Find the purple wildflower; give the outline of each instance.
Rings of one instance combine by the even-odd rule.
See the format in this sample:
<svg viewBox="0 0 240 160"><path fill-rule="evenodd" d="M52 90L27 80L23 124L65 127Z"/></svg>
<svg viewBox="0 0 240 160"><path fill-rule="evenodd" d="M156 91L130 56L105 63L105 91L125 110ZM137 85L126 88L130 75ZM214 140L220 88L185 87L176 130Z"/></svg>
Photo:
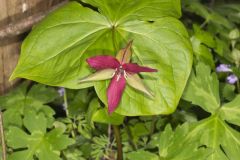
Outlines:
<svg viewBox="0 0 240 160"><path fill-rule="evenodd" d="M229 84L233 84L237 82L238 81L238 77L236 75L232 74L227 77L227 81Z"/></svg>
<svg viewBox="0 0 240 160"><path fill-rule="evenodd" d="M61 97L64 96L65 90L63 87L60 87L58 90L58 92Z"/></svg>
<svg viewBox="0 0 240 160"><path fill-rule="evenodd" d="M231 67L230 69L231 65L227 64L220 64L220 65L216 67L216 72L232 72Z"/></svg>

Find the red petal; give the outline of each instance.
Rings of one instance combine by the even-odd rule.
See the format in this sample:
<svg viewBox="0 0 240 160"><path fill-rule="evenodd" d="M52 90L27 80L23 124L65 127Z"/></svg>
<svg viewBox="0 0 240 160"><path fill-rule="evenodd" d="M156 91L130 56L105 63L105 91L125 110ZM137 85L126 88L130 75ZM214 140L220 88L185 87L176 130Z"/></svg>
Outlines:
<svg viewBox="0 0 240 160"><path fill-rule="evenodd" d="M132 63L126 63L128 64L124 64L123 67L125 71L134 73L145 72L158 72L156 71L158 70L147 67L140 66L136 64Z"/></svg>
<svg viewBox="0 0 240 160"><path fill-rule="evenodd" d="M115 110L119 104L120 101L124 90L126 85L126 81L124 76L122 75L121 75L118 80L118 75L116 74L111 81L107 91L108 105L108 111L110 114L115 111Z"/></svg>
<svg viewBox="0 0 240 160"><path fill-rule="evenodd" d="M96 57L92 57L87 59L87 63L93 68L97 70L105 69L110 68L114 69L119 67L120 64L118 60L115 58L111 56L94 56Z"/></svg>

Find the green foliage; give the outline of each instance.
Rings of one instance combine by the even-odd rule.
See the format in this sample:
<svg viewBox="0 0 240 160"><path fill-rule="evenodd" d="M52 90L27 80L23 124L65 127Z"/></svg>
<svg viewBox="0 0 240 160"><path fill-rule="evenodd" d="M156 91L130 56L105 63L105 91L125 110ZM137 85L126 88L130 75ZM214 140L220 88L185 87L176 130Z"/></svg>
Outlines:
<svg viewBox="0 0 240 160"><path fill-rule="evenodd" d="M240 146L239 139L240 133L233 129L219 117L220 116L215 115L198 122L198 123L192 125L192 129L191 130L188 134L188 138L191 139L194 137L198 137L201 141L201 144L206 144L209 148L213 149L213 153L210 155L208 159L228 159L228 157L235 157L231 159L236 159L236 151L237 152L239 152L239 144ZM235 146L233 151L232 149L232 145ZM225 147L222 149L223 145Z"/></svg>
<svg viewBox="0 0 240 160"><path fill-rule="evenodd" d="M115 125L119 125L123 123L124 117L125 116L122 116L116 113L114 113L111 115L109 115L106 109L99 109L99 110L95 112L92 118L92 120L96 122L107 123L107 124L109 123Z"/></svg>
<svg viewBox="0 0 240 160"><path fill-rule="evenodd" d="M46 86L38 84L39 85L33 85L28 91L28 87L27 83L24 83L15 90L6 95L7 96L0 97L0 104L5 111L3 112L4 125L6 133L6 138L8 147L12 149L8 157L9 160L21 160L19 159L31 160L36 159L33 157L38 157L39 160L44 160L48 159L55 160L60 160L60 151L64 149L68 146L74 143L73 139L68 138L68 135L64 135L64 129L60 128L53 128L54 117L52 116L55 114L54 110L47 105L46 104L52 101L59 96L54 88L47 88Z"/></svg>
<svg viewBox="0 0 240 160"><path fill-rule="evenodd" d="M183 4L185 5L185 10L191 12L192 12L204 18L205 19L205 23L207 23L211 25L214 25L216 29L221 30L222 30L224 26L224 28L231 29L234 25L234 24L222 15L220 14L215 10L205 5L201 4L200 0L183 0Z"/></svg>
<svg viewBox="0 0 240 160"><path fill-rule="evenodd" d="M4 109L6 110L3 115L4 121L4 126L7 127L10 125L21 126L22 124L22 115L25 115L26 113L29 109L33 109L37 112L42 112L47 117L48 125L49 126L52 124L53 120L54 111L48 106L46 104L54 100L58 95L56 91L52 88L48 88L45 86L40 84L36 85L34 85L27 93L27 85L28 84L24 83L15 90L6 95L7 96L0 97L0 106Z"/></svg>
<svg viewBox="0 0 240 160"><path fill-rule="evenodd" d="M184 124L186 125L177 128L175 132L174 133L169 125L165 128L165 129L163 133L157 138L159 139L154 140L159 149L160 160L176 160L180 159L193 160L191 159L201 160L205 159L211 154L210 150L203 147L198 143L197 139L198 137L193 138L190 140L185 138L188 134L189 130L188 124ZM185 148L184 149L184 150L181 149ZM178 151L182 150L181 151L181 152Z"/></svg>
<svg viewBox="0 0 240 160"><path fill-rule="evenodd" d="M83 89L81 90L77 90L79 91L73 90L66 90L67 99L68 103L68 116L72 118L78 116L78 115L83 113L88 108L89 102L92 98L92 92L91 92L87 89ZM90 106L89 108L91 108Z"/></svg>
<svg viewBox="0 0 240 160"><path fill-rule="evenodd" d="M116 24L125 22L126 21L139 19L144 20L154 20L163 17L170 16L178 18L181 16L181 10L180 1L178 0L168 0L166 1L162 0L146 1L142 0L138 1L123 0L125 1L119 0L114 1L108 0L83 0L83 2L90 4L96 7L98 7L100 13L101 12L104 16L108 17L111 22L115 22Z"/></svg>
<svg viewBox="0 0 240 160"><path fill-rule="evenodd" d="M53 12L34 28L24 41L19 62L11 78L21 77L33 80L44 84L24 83L0 98L0 107L3 114L8 160L111 160L117 157L117 146L112 125L119 125L122 143L124 160L235 160L239 159L240 145L240 39L239 31L240 19L239 2L230 3L230 1L221 0L208 2L199 0L182 0L182 14L179 0L155 0L151 1L141 0L79 0L80 3L72 2ZM132 55L132 62L158 69L156 74L143 73L139 75L154 93L154 99L149 98L128 86L125 91L117 111L109 115L106 108L107 104L106 93L109 81L92 82L79 84L79 79L93 72L84 60L89 57L97 55L115 55L118 50L124 47L129 40L133 40ZM66 87L72 89L64 89L64 95L58 95L57 88L44 86L43 84ZM221 64L226 64L228 71L222 73L215 67ZM233 74L239 79L231 85L226 79ZM186 25L186 30L182 23ZM181 22L177 18L181 18Z"/></svg>
<svg viewBox="0 0 240 160"><path fill-rule="evenodd" d="M79 136L74 139L76 139L76 143L75 144L70 146L65 150L63 152L63 159L66 160L85 160L90 158L91 150L91 142L83 137L81 136Z"/></svg>
<svg viewBox="0 0 240 160"><path fill-rule="evenodd" d="M213 61L213 56L212 56L210 48L207 47L210 47L215 48L216 46L216 42L213 37L210 33L202 30L201 29L199 26L195 25L193 27L194 31L194 35L191 38L194 54L196 57L197 61L199 61L203 62L208 65L209 65L213 68L215 68L214 59Z"/></svg>
<svg viewBox="0 0 240 160"><path fill-rule="evenodd" d="M210 68L205 65L200 63L196 68L196 77L193 73L188 86L187 85L186 91L183 98L190 101L195 104L200 106L205 110L212 113L211 116L196 123L197 124L192 124L191 129L187 136L190 139L198 137L201 141L201 144L204 144L213 149L214 151L208 159L227 159L227 157L235 157L236 153L234 152L240 152L240 145L239 141L240 133L235 130L228 125L224 120L233 124L238 125L240 124L239 121L240 99L238 95L233 101L220 106L218 93L219 93L218 85L219 83L215 73L210 74ZM233 152L229 150L230 146L227 145L232 145L236 146ZM226 148L221 149L222 145ZM203 90L205 92L199 92Z"/></svg>
<svg viewBox="0 0 240 160"><path fill-rule="evenodd" d="M121 125L123 122L124 118L125 117L116 113L112 113L110 116L106 108L101 108L98 99L93 99L90 103L87 114L88 112L87 118L88 116L88 122L92 124L93 127L93 122L106 123L106 124Z"/></svg>
<svg viewBox="0 0 240 160"><path fill-rule="evenodd" d="M192 72L188 85L185 90L183 97L184 99L192 102L193 104L201 106L203 109L209 112L214 113L220 105L219 90L219 84L217 78L217 76L214 72L210 77L211 72L210 68L202 63L199 63L196 67L196 75Z"/></svg>
<svg viewBox="0 0 240 160"><path fill-rule="evenodd" d="M225 104L223 104L222 108L221 106L220 115L221 115L223 119L233 124L240 126L240 118L239 120L240 113L240 95L237 95L239 96L235 96L237 97L235 98L230 102Z"/></svg>
<svg viewBox="0 0 240 160"><path fill-rule="evenodd" d="M109 143L109 141L108 137L107 137L103 135L102 136L96 137L93 138L93 142L94 142L92 145L92 149L93 149L91 153L91 154L94 159L99 160L104 157L107 158L111 158L109 157L110 153L108 152L111 152L110 148L115 144Z"/></svg>
<svg viewBox="0 0 240 160"><path fill-rule="evenodd" d="M7 142L8 146L14 149L26 148L20 151L17 151L10 155L8 159L11 160L18 160L22 159L29 160L33 160L35 156L40 160L60 160L60 153L59 151L64 149L69 145L73 144L75 142L71 139L69 139L67 135L63 135L64 131L60 128L57 128L53 129L47 133L46 134L47 128L47 120L45 116L41 113L37 114L36 112L32 110L28 110L23 120L24 124L27 130L30 134L27 133L23 130L17 127L13 126L9 127L9 131L7 133Z"/></svg>
<svg viewBox="0 0 240 160"><path fill-rule="evenodd" d="M130 160L137 160L135 159L142 160L147 160L145 159L150 160L159 160L158 156L150 152L145 151L141 150L134 152L132 152L127 154L127 159Z"/></svg>
<svg viewBox="0 0 240 160"><path fill-rule="evenodd" d="M219 87L221 96L222 97L229 101L233 100L236 95L235 96L235 91L236 87L234 85L223 83L221 84L220 82L220 89Z"/></svg>
<svg viewBox="0 0 240 160"><path fill-rule="evenodd" d="M155 95L154 99L147 98L144 94L137 91L128 86L123 95L122 100L116 112L118 114L131 116L144 115L167 114L174 112L179 101L191 70L192 60L192 50L189 42L188 35L185 28L177 18L181 17L180 0L170 0L141 1L117 0L119 1L105 0L98 1L92 0L84 0L84 2L98 8L99 12L97 12L76 2L71 2L63 7L52 13L44 19L41 23L37 25L24 41L19 62L11 78L21 77L29 79L52 86L62 86L76 89L88 87L94 85L97 95L106 106L106 90L109 82L104 81L97 83L83 83L79 84L79 79L91 73L92 72L85 61L87 57L103 54L115 55L117 50L123 47L129 40L133 40L133 62L155 68L159 71L155 74L141 74L142 77Z"/></svg>

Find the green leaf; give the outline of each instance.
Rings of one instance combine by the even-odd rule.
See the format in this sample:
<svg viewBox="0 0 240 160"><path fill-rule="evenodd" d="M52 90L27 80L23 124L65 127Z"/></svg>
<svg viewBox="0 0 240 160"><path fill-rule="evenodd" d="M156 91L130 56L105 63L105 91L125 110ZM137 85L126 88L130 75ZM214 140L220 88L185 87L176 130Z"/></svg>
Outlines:
<svg viewBox="0 0 240 160"><path fill-rule="evenodd" d="M193 138L198 138L202 141L201 142L200 144L204 144L213 149L213 153L209 156L208 160L218 160L216 159L223 160L229 160L228 156L229 157L233 157L232 153L237 152L239 153L240 151L240 133L228 126L219 116L215 115L191 125L191 128L186 138L187 139L191 140ZM236 146L234 150L234 151L231 152L229 149L232 145ZM225 146L223 150L221 146Z"/></svg>
<svg viewBox="0 0 240 160"><path fill-rule="evenodd" d="M64 154L67 160L86 160L86 158L84 158L82 151L77 148L71 148L73 149L64 151Z"/></svg>
<svg viewBox="0 0 240 160"><path fill-rule="evenodd" d="M89 105L86 117L88 124L92 125L90 126L94 128L94 126L93 119L92 119L94 114L95 114L98 109L100 106L99 102L97 98L95 98L92 100L91 101Z"/></svg>
<svg viewBox="0 0 240 160"><path fill-rule="evenodd" d="M75 89L92 86L94 83L78 83L80 79L90 74L91 72L90 68L85 61L88 57L101 54L105 54L114 55L117 50L124 46L129 40L133 39L133 62L148 66L159 70L158 73L151 74L147 73L141 75L148 87L152 90L155 95L154 99L149 98L132 88L127 87L123 95L121 103L116 112L119 114L132 116L141 115L168 114L174 112L181 96L191 70L192 60L192 50L185 27L174 17L179 17L180 9L180 5L179 1L165 0L151 2L145 1L131 1L127 0L121 1L121 7L119 7L120 1L100 0L102 1L84 1L98 7L105 16L98 13L75 2L70 3L46 17L40 24L36 26L24 42L19 62L11 78L22 77L50 85L58 86L62 86ZM95 89L100 99L106 104L106 91L108 82L103 81L94 84ZM132 16L134 14L148 20L154 19L155 22L141 21ZM116 13L116 7L118 8Z"/></svg>
<svg viewBox="0 0 240 160"><path fill-rule="evenodd" d="M163 17L170 16L178 18L181 16L181 5L180 0L154 0L150 1L142 0L135 1L129 0L114 0L116 1L108 0L83 0L83 2L88 3L98 8L100 12L104 15L109 18L112 23L118 25L118 24L128 20L142 19L145 20L155 20Z"/></svg>
<svg viewBox="0 0 240 160"><path fill-rule="evenodd" d="M4 111L3 116L3 124L5 128L9 127L10 125L17 126L21 127L22 125L22 117L21 119L22 114L19 112L13 109L9 109L9 110Z"/></svg>
<svg viewBox="0 0 240 160"><path fill-rule="evenodd" d="M230 52L229 45L229 41L224 40L216 38L216 48L214 50L218 55L222 57L224 56L226 56L224 57L229 59L230 55L228 53Z"/></svg>
<svg viewBox="0 0 240 160"><path fill-rule="evenodd" d="M232 50L231 57L235 63L238 68L240 65L240 50L239 50L235 48Z"/></svg>
<svg viewBox="0 0 240 160"><path fill-rule="evenodd" d="M54 88L52 88L45 86L41 84L37 84L32 87L28 93L28 97L29 96L34 100L32 101L37 100L41 103L45 104L53 101L58 95L58 94Z"/></svg>
<svg viewBox="0 0 240 160"><path fill-rule="evenodd" d="M109 155L108 150L106 150L107 145L108 146L114 146L112 147L116 146L114 144L116 143L108 143L110 142L108 137L104 135L100 135L99 137L95 137L92 139L93 143L91 144L92 152L91 150L91 155L94 160L100 160L106 156L104 155Z"/></svg>
<svg viewBox="0 0 240 160"><path fill-rule="evenodd" d="M174 133L170 125L167 125L162 133L154 135L152 139L151 144L157 146L159 149L160 160L180 160L184 159L185 160L201 160L205 159L211 154L211 150L201 147L200 148L201 145L196 137L189 140L185 138L187 135L189 131L189 127L188 123L178 127Z"/></svg>
<svg viewBox="0 0 240 160"><path fill-rule="evenodd" d="M116 111L116 113L129 116L142 115L165 114L171 113L175 110L179 100L183 91L183 86L186 84L192 63L191 48L187 39L186 40L187 34L181 23L175 19L167 17L169 18L162 18L152 24L146 22L134 21L119 27L119 34L124 35L130 33L131 38L134 39L133 44L133 49L135 58L138 59L138 63L145 66L158 69L158 73L146 73L142 74L145 83L155 95L154 99L147 98L146 95L137 91L131 87L127 86L123 94L122 99ZM104 81L95 83L95 89L100 99L107 105L107 99L106 94L108 83ZM177 51L178 56L175 55Z"/></svg>
<svg viewBox="0 0 240 160"><path fill-rule="evenodd" d="M207 8L196 0L183 0L183 3L184 9L190 12L192 12L206 19L210 16L210 14Z"/></svg>
<svg viewBox="0 0 240 160"><path fill-rule="evenodd" d="M236 95L235 92L235 85L233 85L226 83L220 83L220 91L221 97L225 98L226 100L230 101L234 99Z"/></svg>
<svg viewBox="0 0 240 160"><path fill-rule="evenodd" d="M4 126L7 127L10 125L21 126L22 124L22 120L21 116L25 114L29 109L33 109L37 111L38 112L42 112L48 119L48 126L50 126L53 120L53 116L55 113L53 109L46 105L45 104L50 102L54 100L58 95L55 89L53 88L49 88L41 84L34 85L27 93L27 85L28 84L24 83L14 90L10 92L5 96L0 97L0 106L4 109L6 109L3 114L4 122Z"/></svg>
<svg viewBox="0 0 240 160"><path fill-rule="evenodd" d="M146 123L136 122L138 123L134 123L134 125L130 127L130 130L133 136L133 141L134 139L137 143L137 141L139 137L148 135L150 132L151 131L147 128Z"/></svg>
<svg viewBox="0 0 240 160"><path fill-rule="evenodd" d="M5 96L0 97L0 104L3 108L4 109L21 108L22 109L26 104L32 106L37 106L46 104L54 100L58 95L57 91L54 88L50 88L45 86L41 84L34 85L27 93L27 87L26 83L24 83L17 88L9 93Z"/></svg>
<svg viewBox="0 0 240 160"><path fill-rule="evenodd" d="M80 115L79 117L78 115L77 121L78 119L77 129L78 131L84 138L91 139L92 135L92 130L91 126L88 122L85 115Z"/></svg>
<svg viewBox="0 0 240 160"><path fill-rule="evenodd" d="M21 77L34 80L46 84L51 85L66 86L72 88L79 88L78 80L82 77L89 75L90 71L85 60L91 54L84 54L89 47L93 44L104 34L106 34L111 27L106 18L96 12L82 6L75 2L72 2L54 12L48 16L38 25L37 25L24 41L19 62L11 78L12 80L16 77ZM86 83L85 87L91 85Z"/></svg>
<svg viewBox="0 0 240 160"><path fill-rule="evenodd" d="M24 125L28 130L28 131L32 133L35 132L44 132L42 133L46 132L46 127L47 129L46 123L47 125L47 120L44 115L43 113L39 113L37 116L36 113L34 110L27 110L25 114L24 113L24 117L23 121Z"/></svg>
<svg viewBox="0 0 240 160"><path fill-rule="evenodd" d="M213 58L213 54L212 56L211 50L210 48L215 48L217 43L216 42L212 34L203 30L197 25L194 24L193 26L194 34L191 38L191 41L193 46L193 50L197 60L198 61L204 62L205 64L210 65L212 69L215 69L215 64ZM211 47L209 48L207 47Z"/></svg>
<svg viewBox="0 0 240 160"><path fill-rule="evenodd" d="M208 32L201 29L200 26L196 25L193 25L194 32L194 36L202 43L212 48L214 48L216 45L216 43L212 34Z"/></svg>
<svg viewBox="0 0 240 160"><path fill-rule="evenodd" d="M135 151L133 152L127 153L126 158L127 156L127 160L159 160L159 157L157 155L147 151L141 150L137 151Z"/></svg>
<svg viewBox="0 0 240 160"><path fill-rule="evenodd" d="M224 3L224 4L217 6L217 8L216 8L219 13L227 17L229 21L235 22L236 23L240 23L239 15L238 15L240 11L240 5L237 3L232 3L228 4Z"/></svg>
<svg viewBox="0 0 240 160"><path fill-rule="evenodd" d="M234 27L234 24L226 18L220 14L214 11L212 11L211 15L208 17L209 21L210 21L214 24L225 27L225 28L230 29Z"/></svg>
<svg viewBox="0 0 240 160"><path fill-rule="evenodd" d="M202 62L207 65L208 65L212 68L214 69L215 68L215 64L213 58L213 56L211 52L210 48L206 47L201 41L194 36L192 37L191 38L192 45L193 47L194 55L195 55L198 62Z"/></svg>
<svg viewBox="0 0 240 160"><path fill-rule="evenodd" d="M229 37L231 40L234 39L232 40L237 39L240 37L240 33L238 29L236 28L230 31L232 32L229 33Z"/></svg>
<svg viewBox="0 0 240 160"><path fill-rule="evenodd" d="M63 157L65 157L65 159L63 160L85 160L90 159L91 149L92 151L91 145L91 141L88 140L81 136L78 136L75 138L76 140L75 144L70 146L66 149L63 152Z"/></svg>
<svg viewBox="0 0 240 160"><path fill-rule="evenodd" d="M56 128L47 133L46 134L47 120L42 114L38 114L35 112L30 110L28 114L25 115L24 121L24 125L30 133L31 134L28 134L21 129L17 127L9 127L9 131L8 131L6 136L7 138L7 142L8 146L14 149L22 149L19 151L17 151L9 155L8 159L11 160L18 160L22 159L27 160L33 160L35 156L40 160L60 160L60 151L64 149L69 145L73 144L75 142L71 139L67 137L69 136L63 135L64 132L65 131L59 128Z"/></svg>
<svg viewBox="0 0 240 160"><path fill-rule="evenodd" d="M231 123L236 125L240 126L240 117L239 119L240 115L240 95L239 95L234 98L236 99L234 99L230 102L223 105L220 110L220 114L222 119L226 120Z"/></svg>
<svg viewBox="0 0 240 160"><path fill-rule="evenodd" d="M238 159L239 155L240 148L239 144L234 142L228 141L224 142L227 144L222 145L223 149L228 156L228 159L233 160Z"/></svg>
<svg viewBox="0 0 240 160"><path fill-rule="evenodd" d="M213 113L220 107L219 88L219 83L216 74L214 73L211 74L211 72L210 68L206 65L202 63L199 63L196 67L196 73L195 75L193 71L192 73L189 82L185 90L182 98L188 101L191 101L193 104L198 105L208 112Z"/></svg>
<svg viewBox="0 0 240 160"><path fill-rule="evenodd" d="M198 1L192 0L184 0L183 3L184 1L185 10L198 15L204 18L206 22L209 22L214 24L218 26L222 26L226 28L230 29L234 26L233 25L230 21L220 14L211 8L210 8L205 5L204 5Z"/></svg>
<svg viewBox="0 0 240 160"><path fill-rule="evenodd" d="M111 113L113 114L109 115L107 110L106 108L104 109L100 109L95 112L92 117L92 121L96 122L109 124L118 125L122 124L124 119L124 116L122 116L116 113Z"/></svg>
<svg viewBox="0 0 240 160"><path fill-rule="evenodd" d="M194 104L198 105L207 111L212 113L211 116L198 122L191 124L188 134L185 136L186 140L199 139L200 141L199 145L205 145L210 148L213 149L213 153L208 157L208 160L217 160L215 159L224 160L229 160L229 157L236 157L236 153L240 153L240 133L229 126L224 120L226 120L231 123L239 125L239 116L238 111L240 99L238 95L233 101L220 106L219 95L219 91L218 87L219 83L217 79L216 74L211 72L210 68L205 65L201 63L196 66L196 75L193 73L190 79L189 84L186 89L185 93L183 97L187 100L192 101ZM231 149L233 144L235 150L231 150Z"/></svg>
<svg viewBox="0 0 240 160"><path fill-rule="evenodd" d="M24 105L25 101L22 101L26 99L25 98L27 91L27 85L28 84L24 83L20 85L15 89L11 91L6 95L2 96L0 96L0 105L1 109L6 109L16 106L20 107Z"/></svg>
<svg viewBox="0 0 240 160"><path fill-rule="evenodd" d="M160 137L160 141L159 152L160 156L167 160L176 160L181 159L190 160L194 159L195 160L200 160L204 159L210 155L211 151L211 150L204 148L201 147L196 139L192 139L189 141L184 139L187 134L189 130L188 125L178 127L174 133L173 132L170 126L167 126L165 130ZM181 150L181 152L178 151Z"/></svg>
<svg viewBox="0 0 240 160"><path fill-rule="evenodd" d="M91 93L89 93L89 89L83 89L79 90L66 90L66 92L68 100L68 108L67 108L69 115L68 113L68 117L72 118L76 117L84 112L86 112L87 108L92 97Z"/></svg>

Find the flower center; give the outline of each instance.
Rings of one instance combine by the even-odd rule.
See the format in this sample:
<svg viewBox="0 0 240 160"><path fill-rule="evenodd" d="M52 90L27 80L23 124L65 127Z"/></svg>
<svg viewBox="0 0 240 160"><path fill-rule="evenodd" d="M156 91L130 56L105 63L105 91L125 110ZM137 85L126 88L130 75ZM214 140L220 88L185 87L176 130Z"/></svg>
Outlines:
<svg viewBox="0 0 240 160"><path fill-rule="evenodd" d="M118 82L121 77L122 76L124 76L125 79L127 79L127 74L125 70L123 68L121 64L120 67L116 69L116 73L115 71L114 75L117 74L117 80Z"/></svg>

